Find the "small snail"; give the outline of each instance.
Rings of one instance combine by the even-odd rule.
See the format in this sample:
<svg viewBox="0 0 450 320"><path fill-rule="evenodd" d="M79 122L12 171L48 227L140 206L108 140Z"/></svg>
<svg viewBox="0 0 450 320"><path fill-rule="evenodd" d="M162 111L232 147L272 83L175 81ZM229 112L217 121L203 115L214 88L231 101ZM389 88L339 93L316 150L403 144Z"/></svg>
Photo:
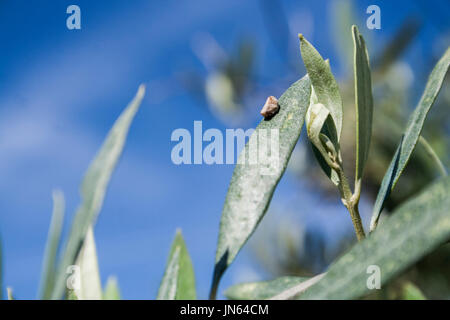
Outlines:
<svg viewBox="0 0 450 320"><path fill-rule="evenodd" d="M263 107L260 112L261 115L264 116L265 119L269 119L273 117L279 110L278 100L273 96L269 96L266 101Z"/></svg>

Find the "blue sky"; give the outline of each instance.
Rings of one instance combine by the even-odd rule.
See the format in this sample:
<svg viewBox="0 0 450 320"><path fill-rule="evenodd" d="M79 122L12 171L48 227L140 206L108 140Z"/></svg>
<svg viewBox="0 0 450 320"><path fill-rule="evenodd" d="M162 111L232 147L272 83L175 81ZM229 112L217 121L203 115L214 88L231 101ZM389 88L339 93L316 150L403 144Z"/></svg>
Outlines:
<svg viewBox="0 0 450 320"><path fill-rule="evenodd" d="M244 36L254 39L260 56L256 66L265 75L284 72L285 66L265 31L257 1L163 1L62 1L18 1L0 2L0 40L3 45L0 63L0 225L4 254L5 285L12 286L18 298L35 298L41 269L41 262L52 208L51 191L56 188L63 190L66 198L66 225L70 221L79 201L78 186L87 167L111 125L135 93L140 83L148 84L146 97L132 125L124 153L111 182L95 231L102 281L116 274L124 297L132 299L154 299L165 266L168 250L177 227L182 228L195 267L200 297L206 298L211 278L220 214L233 166L176 166L170 161L172 131L177 128L193 129L193 120L202 120L204 128L226 129L225 124L211 115L206 106L193 98L175 79L178 71L194 70L205 73L201 63L192 51L192 39L201 32L208 32L227 50L232 49L235 42ZM330 1L285 1L287 16L301 18L292 31L302 32L328 57L336 55L329 32ZM409 13L416 13L425 18L432 16L448 30L447 16L441 12L448 7L444 1L435 1L440 5L435 7L409 1L373 1L382 7L382 30L375 32L374 52L387 39ZM305 212L316 207L318 200L308 192L292 195L292 186L299 187L298 182L286 176L274 198L274 206L282 207L289 203L302 203ZM245 251L225 276L222 288L243 279L252 280L259 276ZM426 24L411 53L405 58L415 61L428 55L428 45L439 32L435 24ZM66 28L66 9L72 3L81 7L82 30L72 31ZM372 1L358 2L358 16L363 22L366 17L365 9ZM162 79L168 83L166 99L159 99L164 92L156 84ZM256 126L259 117L248 119L248 127ZM334 207L319 210L336 212L333 219L342 212ZM274 96L282 92L281 88L274 88ZM304 219L317 221L303 214ZM335 65L338 74L343 71Z"/></svg>

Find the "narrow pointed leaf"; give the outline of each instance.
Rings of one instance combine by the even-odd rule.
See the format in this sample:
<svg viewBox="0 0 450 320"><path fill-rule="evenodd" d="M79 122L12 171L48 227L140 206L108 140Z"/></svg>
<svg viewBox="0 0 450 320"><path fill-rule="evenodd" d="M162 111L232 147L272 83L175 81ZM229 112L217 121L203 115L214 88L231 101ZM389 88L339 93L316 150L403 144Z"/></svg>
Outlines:
<svg viewBox="0 0 450 320"><path fill-rule="evenodd" d="M193 267L186 245L182 236L181 231L177 231L176 236L171 248L168 262L158 293L157 300L196 300L195 277Z"/></svg>
<svg viewBox="0 0 450 320"><path fill-rule="evenodd" d="M293 149L297 142L303 125L306 112L309 105L311 87L309 79L307 76L293 84L279 99L280 110L271 120L262 120L250 138L249 142L239 156L238 163L235 167L226 197L221 219L212 286L210 296L214 298L221 277L258 225L268 208L275 189L285 170ZM256 164L246 164L243 159L249 154L250 146L257 144L259 132L278 133L278 156L275 163L268 164L261 160Z"/></svg>
<svg viewBox="0 0 450 320"><path fill-rule="evenodd" d="M383 73L387 70L396 62L398 62L399 58L411 44L415 38L419 33L423 25L418 19L414 17L410 17L405 20L400 27L396 30L394 35L390 39L388 44L382 49L382 52L377 55L378 57L374 63L375 70L379 73Z"/></svg>
<svg viewBox="0 0 450 320"><path fill-rule="evenodd" d="M170 256L170 259L165 271L157 296L157 300L175 300L177 292L177 286L179 267L179 261L180 247L177 247Z"/></svg>
<svg viewBox="0 0 450 320"><path fill-rule="evenodd" d="M232 286L226 290L225 294L227 298L235 300L262 300L271 298L279 295L291 289L308 280L308 278L301 277L285 276L269 281L265 281L248 283L244 283Z"/></svg>
<svg viewBox="0 0 450 320"><path fill-rule="evenodd" d="M330 3L333 14L329 25L331 38L339 56L339 60L342 65L344 72L346 72L350 70L352 63L352 41L351 36L348 32L352 26L352 22L358 21L358 15L356 15L357 10L354 1L334 1Z"/></svg>
<svg viewBox="0 0 450 320"><path fill-rule="evenodd" d="M47 240L44 256L40 287L38 295L40 299L50 299L54 285L56 273L56 268L57 256L60 245L60 241L64 218L65 202L63 193L59 190L55 190L53 193L53 211L50 225Z"/></svg>
<svg viewBox="0 0 450 320"><path fill-rule="evenodd" d="M358 184L362 179L364 167L368 157L370 147L370 143L372 131L373 105L371 78L371 74L368 54L364 39L359 32L356 26L352 26L352 33L354 45L354 67L355 89L356 123L356 165L355 180Z"/></svg>
<svg viewBox="0 0 450 320"><path fill-rule="evenodd" d="M117 279L114 277L109 277L107 281L107 283L103 293L103 300L120 300L121 298L120 290L118 284Z"/></svg>
<svg viewBox="0 0 450 320"><path fill-rule="evenodd" d="M376 230L367 238L357 244L330 267L323 279L299 296L300 299L354 299L362 297L371 292L367 284L371 276L375 276L377 266L379 270L381 287L423 257L450 239L450 217L448 209L450 205L450 177L447 176L434 183L420 194L403 205L384 221L382 227Z"/></svg>
<svg viewBox="0 0 450 320"><path fill-rule="evenodd" d="M100 300L102 297L102 293L100 276L94 236L93 228L89 227L82 249L81 249L78 257L76 263L80 268L81 276L81 284L80 288L75 290L75 293L79 300Z"/></svg>
<svg viewBox="0 0 450 320"><path fill-rule="evenodd" d="M318 103L322 103L325 107L329 109L331 115L334 122L336 133L330 130L330 139L334 142L339 142L341 136L343 116L342 101L337 82L336 81L332 73L329 65L322 57L316 49L301 35L299 35L301 52L303 60L316 95Z"/></svg>
<svg viewBox="0 0 450 320"><path fill-rule="evenodd" d="M450 48L448 48L443 56L438 62L432 71L430 75L423 94L418 105L409 119L407 126L388 169L384 177L374 205L370 227L371 232L375 229L385 201L395 186L409 160L411 155L415 148L420 136L425 119L439 92L450 64Z"/></svg>
<svg viewBox="0 0 450 320"><path fill-rule="evenodd" d="M52 299L59 299L63 297L65 290L66 269L69 265L74 265L85 238L89 227L94 225L97 216L102 206L107 187L113 171L118 161L123 149L130 125L142 101L145 91L144 86L140 86L139 90L134 98L116 121L103 144L99 152L87 171L81 186L81 194L82 202L75 216L61 263L58 269L55 289L52 294Z"/></svg>

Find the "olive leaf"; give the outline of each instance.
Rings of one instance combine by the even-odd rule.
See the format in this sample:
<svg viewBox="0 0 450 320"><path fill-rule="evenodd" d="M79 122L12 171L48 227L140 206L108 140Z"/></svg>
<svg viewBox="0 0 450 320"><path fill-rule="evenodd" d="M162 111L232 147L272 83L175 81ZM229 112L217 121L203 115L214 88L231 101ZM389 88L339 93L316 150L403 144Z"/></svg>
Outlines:
<svg viewBox="0 0 450 320"><path fill-rule="evenodd" d="M51 296L52 299L61 299L65 292L66 268L75 263L90 226L94 225L97 216L102 206L108 184L114 169L122 152L130 125L140 105L145 93L145 87L141 85L135 97L129 104L116 121L111 129L98 154L89 167L83 180L81 187L81 194L82 202L75 215L62 258L57 271L55 286Z"/></svg>
<svg viewBox="0 0 450 320"><path fill-rule="evenodd" d="M171 248L167 265L158 293L157 298L159 300L196 300L195 278L192 263L183 238L181 233L178 229Z"/></svg>
<svg viewBox="0 0 450 320"><path fill-rule="evenodd" d="M425 119L439 92L450 64L450 49L449 47L433 69L428 80L423 94L418 105L412 114L409 119L404 133L382 181L374 206L369 230L373 231L376 227L385 201L395 186L411 156L419 139Z"/></svg>
<svg viewBox="0 0 450 320"><path fill-rule="evenodd" d="M179 277L178 275L179 267L179 263L180 247L178 247L171 253L170 257L169 262L167 266L160 286L158 291L157 300L175 300L177 292L177 282Z"/></svg>
<svg viewBox="0 0 450 320"><path fill-rule="evenodd" d="M271 120L262 120L251 136L249 141L240 155L232 177L226 197L221 219L214 271L210 297L215 298L219 282L223 274L256 228L268 209L274 191L285 170L291 154L298 140L303 125L306 112L309 105L311 87L309 78L306 76L294 83L279 99L280 110ZM251 152L250 147L257 144L259 132L268 132L278 134L278 156L274 163L268 164L261 161L255 164L247 164L244 158Z"/></svg>
<svg viewBox="0 0 450 320"><path fill-rule="evenodd" d="M322 57L316 49L300 34L299 36L301 53L305 66L316 96L317 96L317 102L322 104L329 110L334 123L336 134L333 130L329 130L330 138L333 142L338 143L340 139L342 128L343 114L342 101L338 85L331 71L329 64Z"/></svg>
<svg viewBox="0 0 450 320"><path fill-rule="evenodd" d="M450 216L447 211L450 206L450 177L447 176L434 183L417 196L404 204L385 220L382 227L374 231L369 237L355 245L352 249L331 265L323 279L297 298L302 299L354 299L362 297L369 292L367 283L371 275L375 276L372 270L379 268L381 285L385 284L421 258L435 249L441 244L450 239Z"/></svg>
<svg viewBox="0 0 450 320"><path fill-rule="evenodd" d="M61 232L62 230L64 219L65 202L63 193L59 190L55 190L53 193L53 210L44 256L43 263L43 267L39 292L38 297L45 300L50 299L52 290L53 290L55 279L56 266L57 256L60 245Z"/></svg>
<svg viewBox="0 0 450 320"><path fill-rule="evenodd" d="M117 279L114 277L109 277L106 284L105 288L103 292L103 300L120 300L121 298L120 290L118 284Z"/></svg>
<svg viewBox="0 0 450 320"><path fill-rule="evenodd" d="M352 27L352 33L354 45L354 69L355 89L356 123L356 158L355 181L355 188L360 188L362 178L365 164L369 153L372 130L373 108L373 103L370 66L369 61L369 57L365 43L365 41L354 24Z"/></svg>
<svg viewBox="0 0 450 320"><path fill-rule="evenodd" d="M299 35L301 51L303 60L312 84L310 103L308 110L312 109L315 104L322 104L329 110L330 114L326 119L320 130L321 133L327 137L333 144L337 154L337 159L341 159L339 142L342 128L342 119L343 115L342 106L342 102L337 83L331 71L329 60L324 60L313 46L301 35ZM320 148L318 149L316 144L311 141L313 152L320 166L336 187L340 184L339 176L335 170L330 167L329 163Z"/></svg>

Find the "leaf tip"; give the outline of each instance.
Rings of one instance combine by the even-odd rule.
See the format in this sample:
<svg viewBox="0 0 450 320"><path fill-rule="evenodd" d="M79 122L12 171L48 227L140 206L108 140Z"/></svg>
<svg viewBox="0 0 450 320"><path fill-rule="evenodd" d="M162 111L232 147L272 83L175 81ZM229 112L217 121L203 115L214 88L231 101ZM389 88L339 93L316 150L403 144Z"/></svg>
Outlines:
<svg viewBox="0 0 450 320"><path fill-rule="evenodd" d="M136 99L141 100L142 100L145 95L146 91L146 85L144 84L140 84L138 88L138 90L136 94Z"/></svg>
<svg viewBox="0 0 450 320"><path fill-rule="evenodd" d="M177 228L175 233L175 237L178 238L183 238L182 231L182 229L181 228Z"/></svg>

